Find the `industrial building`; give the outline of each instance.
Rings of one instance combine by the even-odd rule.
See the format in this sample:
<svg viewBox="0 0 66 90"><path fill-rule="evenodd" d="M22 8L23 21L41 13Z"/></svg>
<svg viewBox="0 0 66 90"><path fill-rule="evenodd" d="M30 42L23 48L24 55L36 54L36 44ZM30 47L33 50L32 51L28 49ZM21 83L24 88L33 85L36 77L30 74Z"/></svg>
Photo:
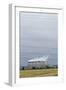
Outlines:
<svg viewBox="0 0 66 90"><path fill-rule="evenodd" d="M33 68L31 69L40 68L45 68L48 64L48 56L42 56L44 57L36 58L35 58L28 60L28 68Z"/></svg>

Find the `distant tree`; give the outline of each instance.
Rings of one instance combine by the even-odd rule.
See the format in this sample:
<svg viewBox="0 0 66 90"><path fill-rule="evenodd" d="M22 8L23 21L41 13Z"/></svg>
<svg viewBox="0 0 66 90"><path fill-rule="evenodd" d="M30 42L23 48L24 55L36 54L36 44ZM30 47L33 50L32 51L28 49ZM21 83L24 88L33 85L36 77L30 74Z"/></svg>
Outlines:
<svg viewBox="0 0 66 90"><path fill-rule="evenodd" d="M58 65L54 66L57 68L58 68Z"/></svg>
<svg viewBox="0 0 66 90"><path fill-rule="evenodd" d="M24 70L24 66L23 65L22 70Z"/></svg>
<svg viewBox="0 0 66 90"><path fill-rule="evenodd" d="M46 67L47 69L51 68L48 64Z"/></svg>
<svg viewBox="0 0 66 90"><path fill-rule="evenodd" d="M32 69L37 69L34 67L32 67Z"/></svg>

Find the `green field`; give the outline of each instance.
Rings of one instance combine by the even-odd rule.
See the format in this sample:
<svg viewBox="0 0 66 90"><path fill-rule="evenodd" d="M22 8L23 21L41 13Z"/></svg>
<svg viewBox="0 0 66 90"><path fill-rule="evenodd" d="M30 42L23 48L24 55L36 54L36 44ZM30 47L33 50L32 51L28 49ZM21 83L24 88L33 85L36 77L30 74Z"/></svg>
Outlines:
<svg viewBox="0 0 66 90"><path fill-rule="evenodd" d="M20 70L20 78L31 77L38 77L51 76L58 76L58 69L53 69L55 68L51 69L38 69L26 70Z"/></svg>

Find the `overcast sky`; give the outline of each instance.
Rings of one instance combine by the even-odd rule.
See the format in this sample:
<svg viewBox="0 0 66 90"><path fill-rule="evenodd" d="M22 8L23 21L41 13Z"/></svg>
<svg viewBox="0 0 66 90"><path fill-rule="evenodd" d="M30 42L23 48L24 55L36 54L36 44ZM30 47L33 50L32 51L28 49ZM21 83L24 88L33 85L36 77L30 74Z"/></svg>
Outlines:
<svg viewBox="0 0 66 90"><path fill-rule="evenodd" d="M57 46L58 42L57 44L58 38L57 40L58 36L57 37L58 33L58 15L56 14L40 13L32 13L24 12L20 12L19 21L20 25L19 29L20 27L20 65L22 66L27 65L27 61L30 59L37 57L40 57L49 55L48 62L50 64L57 64Z"/></svg>

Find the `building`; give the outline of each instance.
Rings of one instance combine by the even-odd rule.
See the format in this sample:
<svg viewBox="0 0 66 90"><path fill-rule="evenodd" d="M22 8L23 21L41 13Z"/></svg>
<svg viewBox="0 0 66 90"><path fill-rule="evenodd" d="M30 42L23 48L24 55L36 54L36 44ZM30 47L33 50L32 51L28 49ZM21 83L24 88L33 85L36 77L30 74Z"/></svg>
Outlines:
<svg viewBox="0 0 66 90"><path fill-rule="evenodd" d="M28 68L34 68L32 69L39 68L45 68L48 64L48 56L45 57L44 55L43 57L31 59L32 60L28 60Z"/></svg>

